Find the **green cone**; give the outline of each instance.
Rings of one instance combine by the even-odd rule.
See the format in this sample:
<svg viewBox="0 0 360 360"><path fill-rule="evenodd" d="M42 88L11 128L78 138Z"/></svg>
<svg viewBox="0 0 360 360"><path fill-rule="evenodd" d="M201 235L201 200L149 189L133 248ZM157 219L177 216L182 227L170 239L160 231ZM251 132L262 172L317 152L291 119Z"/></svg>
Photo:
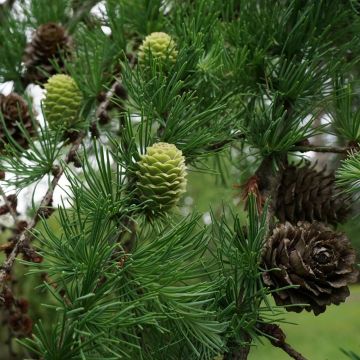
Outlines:
<svg viewBox="0 0 360 360"><path fill-rule="evenodd" d="M70 76L62 74L57 74L50 78L45 85L46 92L46 97L43 103L44 111L50 128L55 130L62 129L66 130L76 128L76 127L80 121L79 116L82 100L82 95L76 83Z"/></svg>
<svg viewBox="0 0 360 360"><path fill-rule="evenodd" d="M155 61L175 63L178 53L176 49L174 40L167 34L163 32L154 32L146 37L143 42L139 49L139 60L140 64L145 64L149 61L150 53L152 57Z"/></svg>
<svg viewBox="0 0 360 360"><path fill-rule="evenodd" d="M161 142L147 148L147 153L143 155L138 163L137 180L137 184L140 200L144 202L149 201L149 208L156 211L165 211L175 206L186 189L186 172L185 159L180 150L175 145Z"/></svg>

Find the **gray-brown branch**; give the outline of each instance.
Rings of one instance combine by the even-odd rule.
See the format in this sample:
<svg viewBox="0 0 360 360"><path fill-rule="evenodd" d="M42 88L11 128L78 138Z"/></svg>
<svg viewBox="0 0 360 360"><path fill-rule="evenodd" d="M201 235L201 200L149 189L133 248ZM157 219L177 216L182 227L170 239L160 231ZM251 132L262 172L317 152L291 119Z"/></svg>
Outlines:
<svg viewBox="0 0 360 360"><path fill-rule="evenodd" d="M320 146L310 144L306 145L297 145L292 147L289 151L292 152L309 152L330 153L347 154L351 151L358 148L358 146L352 146L350 145L345 147L335 146ZM213 144L208 147L208 150L219 150L237 140L242 140L246 139L245 135L241 133L236 133L232 138Z"/></svg>
<svg viewBox="0 0 360 360"><path fill-rule="evenodd" d="M13 205L9 199L6 195L6 194L2 187L0 185L0 194L4 201L5 205L4 205L6 209L10 214L14 221L15 226L16 225L18 220L17 217L17 215Z"/></svg>
<svg viewBox="0 0 360 360"><path fill-rule="evenodd" d="M302 152L311 152L309 151L324 153L332 153L347 154L353 149L350 147L327 146L305 145L307 146L294 146L291 150L291 151Z"/></svg>
<svg viewBox="0 0 360 360"><path fill-rule="evenodd" d="M89 16L91 9L101 1L99 0L87 0L89 1L84 1L80 2L80 6L76 7L75 11L73 15L69 21L67 25L68 29L72 30L79 21L88 16Z"/></svg>
<svg viewBox="0 0 360 360"><path fill-rule="evenodd" d="M281 349L285 352L292 358L296 360L308 360L284 340L286 340L286 336L282 329L278 325L274 324L258 324L258 328L262 334L266 336L273 346L277 347Z"/></svg>

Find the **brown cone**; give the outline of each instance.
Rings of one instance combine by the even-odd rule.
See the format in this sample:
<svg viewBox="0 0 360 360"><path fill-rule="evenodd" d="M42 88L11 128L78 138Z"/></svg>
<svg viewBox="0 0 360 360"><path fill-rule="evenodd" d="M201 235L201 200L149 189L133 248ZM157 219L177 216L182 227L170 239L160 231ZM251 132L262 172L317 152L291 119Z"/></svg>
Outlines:
<svg viewBox="0 0 360 360"><path fill-rule="evenodd" d="M26 69L24 80L28 83L44 83L48 78L50 76L57 73L57 72L51 62L56 61L59 67L64 69L64 63L62 57L70 53L71 45L71 40L64 27L55 23L48 23L39 26L36 30L31 41L26 47L23 61Z"/></svg>
<svg viewBox="0 0 360 360"><path fill-rule="evenodd" d="M4 120L6 127L7 131L11 136L19 145L25 149L28 147L28 142L26 138L20 128L18 124L21 123L31 137L34 135L36 131L34 124L29 113L28 103L19 95L15 93L12 93L7 96L0 95L0 111ZM6 137L6 133L2 126L0 126L0 150L3 149L5 143L8 143L8 138Z"/></svg>
<svg viewBox="0 0 360 360"><path fill-rule="evenodd" d="M299 221L318 221L326 223L335 224L345 221L350 212L350 202L348 198L336 192L335 187L335 176L333 172L327 174L324 168L322 171L315 170L314 165L308 164L302 167L298 167L291 165L286 167L283 173L281 182L278 193L276 208L276 215L281 222L288 221L295 224Z"/></svg>
<svg viewBox="0 0 360 360"><path fill-rule="evenodd" d="M267 243L264 254L263 263L266 270L263 274L264 283L272 290L278 290L272 293L277 305L296 305L285 308L289 311L301 312L302 310L313 311L316 316L325 311L327 305L334 304L338 305L349 296L348 284L357 281L358 273L355 267L355 252L345 234L332 231L331 229L320 223L299 222L297 226L291 225L290 223L280 224L275 228ZM296 288L281 289L293 285L299 286Z"/></svg>

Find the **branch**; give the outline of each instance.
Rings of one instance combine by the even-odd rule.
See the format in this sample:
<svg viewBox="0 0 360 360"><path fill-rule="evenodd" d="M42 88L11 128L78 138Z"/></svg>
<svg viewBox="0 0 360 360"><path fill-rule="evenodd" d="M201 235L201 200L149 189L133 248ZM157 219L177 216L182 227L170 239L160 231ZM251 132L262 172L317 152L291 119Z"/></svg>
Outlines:
<svg viewBox="0 0 360 360"><path fill-rule="evenodd" d="M230 343L229 347L230 351L224 354L224 360L245 360L247 359L250 352L250 346L252 339L247 333L244 340L247 341L247 344L240 347L240 349L238 345L234 347L233 348Z"/></svg>
<svg viewBox="0 0 360 360"><path fill-rule="evenodd" d="M101 92L98 96L99 105L96 111L96 118L92 125L94 131L92 132L96 135L97 131L96 126L96 121L98 120L100 124L106 124L110 122L111 118L109 112L111 110L117 108L120 113L120 126L119 133L121 136L122 130L125 126L125 121L124 114L126 110L124 104L128 98L128 94L123 84L121 74L122 68L115 68L113 75L116 79L107 93ZM137 63L137 57L132 54L131 52L126 53L126 58L129 63L131 68L134 68ZM116 98L116 101L113 99Z"/></svg>
<svg viewBox="0 0 360 360"><path fill-rule="evenodd" d="M4 17L6 12L11 10L13 6L14 5L16 0L8 0L6 1L0 5L0 20Z"/></svg>
<svg viewBox="0 0 360 360"><path fill-rule="evenodd" d="M222 141L208 146L207 149L207 150L211 150L216 151L221 149L227 145L232 143L232 142L236 140L240 140L245 139L245 135L242 133L237 133L233 135L232 138L228 139Z"/></svg>
<svg viewBox="0 0 360 360"><path fill-rule="evenodd" d="M113 84L110 90L104 95L104 99L99 105L96 111L96 116L99 120L100 124L106 124L110 122L111 118L109 114L109 111L114 108L118 108L121 112L125 110L121 102L127 100L128 95L125 89L122 84L122 80L118 77ZM120 118L120 125L124 127L124 119ZM115 95L119 102L115 103L113 98Z"/></svg>
<svg viewBox="0 0 360 360"><path fill-rule="evenodd" d="M307 152L311 151L315 152L326 153L334 153L347 154L351 151L352 147L347 147L327 146L319 146L313 145L309 144L311 145L301 146L295 146L289 151Z"/></svg>
<svg viewBox="0 0 360 360"><path fill-rule="evenodd" d="M273 221L277 199L278 189L280 182L282 174L281 170L274 171L273 167L273 163L274 159L271 157L264 158L257 171L256 172L256 178L259 179L259 189L261 194L257 195L268 201L268 208L266 220L266 233L265 237L266 239L273 229ZM280 164L279 166L280 170L282 167L281 165L284 161L284 159L279 159Z"/></svg>
<svg viewBox="0 0 360 360"><path fill-rule="evenodd" d="M285 352L292 358L296 360L307 360L305 357L285 342L286 336L282 329L278 325L274 324L258 324L258 329L266 336L273 346L277 347L281 349Z"/></svg>
<svg viewBox="0 0 360 360"><path fill-rule="evenodd" d="M28 225L19 236L11 252L3 264L0 269L0 284L3 284L7 276L11 271L17 256L22 249L27 246L33 238L31 231L35 228L41 216L44 215L44 216L49 215L48 208L51 205L54 191L59 182L60 179L64 172L64 167L57 167L55 172L54 177L46 193L32 219ZM77 150L78 150L85 135L84 133L79 133L78 137L73 143L71 147L64 160L65 164L68 164L74 160Z"/></svg>
<svg viewBox="0 0 360 360"><path fill-rule="evenodd" d="M14 201L13 203L12 201L10 201L8 196L6 196L6 194L2 187L0 185L0 194L3 199L5 203L5 207L6 209L10 214L14 221L15 226L16 225L18 221L16 211L14 208L14 203L16 204L16 196ZM15 206L16 209L16 205L15 204Z"/></svg>
<svg viewBox="0 0 360 360"><path fill-rule="evenodd" d="M68 23L68 27L70 30L81 20L85 17L89 15L92 8L100 2L100 0L89 0L81 3L81 6L76 9L75 8L75 12Z"/></svg>

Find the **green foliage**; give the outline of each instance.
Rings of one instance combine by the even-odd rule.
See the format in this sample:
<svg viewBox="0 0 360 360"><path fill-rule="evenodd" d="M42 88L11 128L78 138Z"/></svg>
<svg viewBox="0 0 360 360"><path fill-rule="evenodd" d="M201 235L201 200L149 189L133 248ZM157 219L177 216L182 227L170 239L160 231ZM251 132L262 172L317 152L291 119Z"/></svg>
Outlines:
<svg viewBox="0 0 360 360"><path fill-rule="evenodd" d="M248 141L257 148L263 156L276 153L283 153L290 150L293 145L315 134L317 130L312 128L312 118L304 121L305 113L297 114L292 114L292 110L284 105L281 107L276 106L277 100L282 98L278 93L274 97L271 105L268 104L269 99L262 98L258 101L255 100L248 103L248 108L245 113L245 119L243 127L243 132Z"/></svg>
<svg viewBox="0 0 360 360"><path fill-rule="evenodd" d="M27 8L25 5L23 8L26 17L33 27L35 28L41 25L49 22L53 22L65 24L68 20L70 16L70 0L57 0L49 2L45 0L32 0Z"/></svg>
<svg viewBox="0 0 360 360"><path fill-rule="evenodd" d="M124 66L123 77L123 82L129 93L129 102L134 114L141 116L140 127L144 127L146 122L147 136L151 136L155 139L174 144L182 150L189 162L212 151L212 146L227 139L231 136L230 126L236 124L235 114L227 114L226 107L229 101L228 96L218 99L214 99L210 102L206 99L197 96L196 91L186 91L186 84L189 79L184 63L185 53L180 53L178 57L179 61L175 64L172 75L157 72L156 66L146 70L139 68L133 72L128 66ZM203 111L198 111L203 101L207 105Z"/></svg>
<svg viewBox="0 0 360 360"><path fill-rule="evenodd" d="M360 101L354 92L354 87L350 83L346 84L338 78L334 85L334 109L332 115L332 124L337 134L344 139L357 144L360 140L360 110L355 106Z"/></svg>
<svg viewBox="0 0 360 360"><path fill-rule="evenodd" d="M360 190L359 186L360 174L360 154L354 151L346 160L342 161L341 165L336 174L337 180L338 185L341 187L344 192L358 196Z"/></svg>
<svg viewBox="0 0 360 360"><path fill-rule="evenodd" d="M262 284L261 253L268 229L267 209L267 203L263 211L259 216L255 195L251 194L249 198L248 223L246 227L240 223L239 216L234 214L231 223L223 217L218 222L213 215L212 235L214 243L213 255L217 260L220 273L217 275L227 280L222 285L217 300L218 312L221 319L230 324L227 330L228 346L236 348L247 343L250 338L254 339L260 335L256 325L262 322L273 321L282 311L271 306L267 298L269 291Z"/></svg>
<svg viewBox="0 0 360 360"><path fill-rule="evenodd" d="M120 16L122 16L125 24L126 30L139 36L144 37L153 32L162 30L164 21L163 4L162 0L136 0L132 1L122 0L118 1L114 0L109 1L110 6L118 5Z"/></svg>
<svg viewBox="0 0 360 360"><path fill-rule="evenodd" d="M15 81L19 87L21 83L21 63L24 49L26 42L26 37L25 35L26 23L17 21L15 15L10 14L3 19L1 17L0 28L0 82L9 81Z"/></svg>
<svg viewBox="0 0 360 360"><path fill-rule="evenodd" d="M52 331L62 336L45 335L40 325L37 329L34 339L25 340L24 344L30 349L48 359L59 358L57 354L63 354L71 348L68 359L93 358L97 356L106 359L111 359L115 356L136 357L140 356L141 343L148 343L147 337L165 347L186 347L189 354L221 350L222 345L220 334L225 326L215 319L215 312L211 309L219 279L213 282L205 281L193 283L206 275L206 265L198 260L206 249L207 242L204 231L195 229L199 218L193 217L185 219L168 229L142 231L131 254L125 254L121 247L114 241L118 235L116 226L107 216L103 216L104 208L99 204L98 210L91 215L84 218L79 208L72 213L59 208L59 223L62 233L56 234L44 223L44 230L37 235L42 244L42 253L46 258L46 262L37 267L32 266L30 273L46 271L54 283L58 284L58 290L44 282L44 286L52 293L56 305L49 305L60 317ZM182 339L181 344L173 342L171 334L179 334L178 339ZM148 357L154 349L150 348ZM74 348L72 342L78 344ZM142 349L144 355L148 352Z"/></svg>
<svg viewBox="0 0 360 360"><path fill-rule="evenodd" d="M75 57L74 61L67 61L67 68L72 77L74 78L82 93L85 101L84 109L85 115L90 114L97 102L97 97L102 91L106 91L111 85L114 79L114 75L118 72L120 62L124 57L124 52L126 47L126 43L122 41L113 41L99 29L95 29L91 34L87 32L86 28L80 26L77 33L74 35L76 44ZM118 32L117 37L122 36Z"/></svg>
<svg viewBox="0 0 360 360"><path fill-rule="evenodd" d="M112 166L113 160L109 151L98 145L94 141L95 161L91 161L88 154L85 151L82 155L83 161L82 167L83 171L83 177L79 178L73 170L67 169L67 176L71 185L71 190L73 202L76 207L80 207L81 213L85 216L92 215L97 211L99 202L103 205L103 213L110 217L121 217L136 212L137 206L126 203L130 200L123 194L126 186L125 179L126 174L120 163L116 163L116 165ZM129 192L129 197L134 195Z"/></svg>
<svg viewBox="0 0 360 360"><path fill-rule="evenodd" d="M55 161L58 159L62 149L59 145L61 134L49 131L47 126L42 127L38 125L33 118L33 125L39 131L36 140L32 139L26 129L19 123L20 130L24 137L28 140L29 146L27 150L23 149L8 132L5 133L8 139L9 144L5 146L5 150L1 155L1 167L5 172L9 171L17 176L6 180L9 186L13 186L19 191L27 186L37 182L47 175L52 172ZM0 125L6 129L5 122L0 112Z"/></svg>

